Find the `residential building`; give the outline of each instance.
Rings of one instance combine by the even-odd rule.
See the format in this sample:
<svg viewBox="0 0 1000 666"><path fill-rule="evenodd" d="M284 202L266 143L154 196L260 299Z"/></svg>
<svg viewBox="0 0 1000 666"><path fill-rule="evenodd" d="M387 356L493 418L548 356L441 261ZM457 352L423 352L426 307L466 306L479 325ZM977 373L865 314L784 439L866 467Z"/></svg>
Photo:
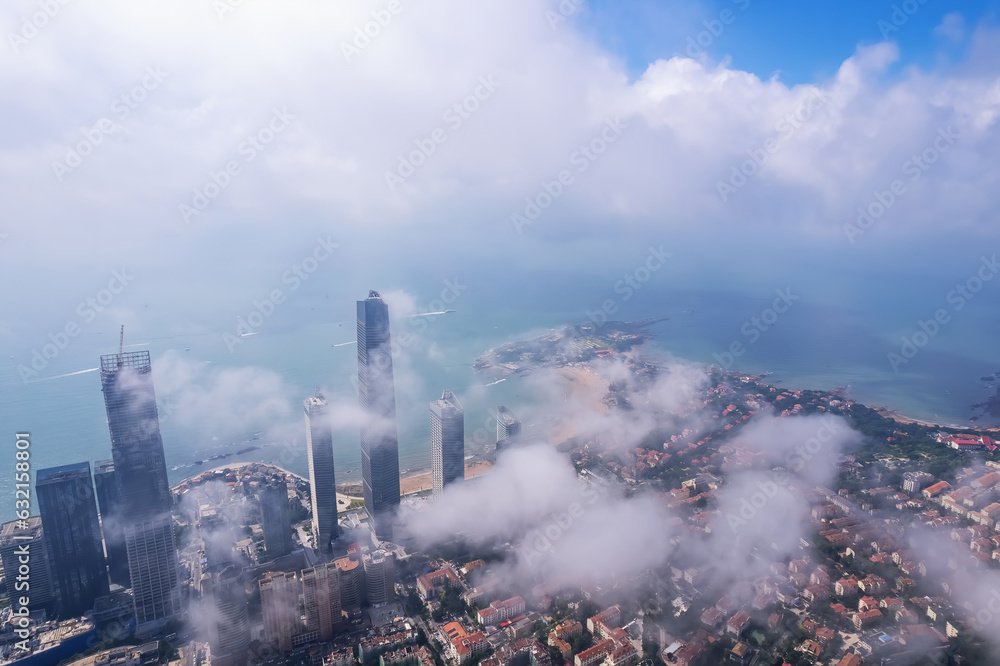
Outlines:
<svg viewBox="0 0 1000 666"><path fill-rule="evenodd" d="M464 408L452 391L445 390L440 399L430 403L431 456L432 460L432 486L435 495L440 495L446 486L464 479L465 473L464 422Z"/></svg>

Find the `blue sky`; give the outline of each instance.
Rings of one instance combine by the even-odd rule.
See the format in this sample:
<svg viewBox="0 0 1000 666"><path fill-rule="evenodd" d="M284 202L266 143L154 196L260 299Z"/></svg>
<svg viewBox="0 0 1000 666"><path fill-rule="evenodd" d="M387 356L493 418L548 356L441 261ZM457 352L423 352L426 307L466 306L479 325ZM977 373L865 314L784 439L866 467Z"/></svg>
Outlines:
<svg viewBox="0 0 1000 666"><path fill-rule="evenodd" d="M649 62L678 55L691 55L689 40L708 30L704 22L718 20L723 11L732 11L732 20L716 35L701 35L709 56L714 62L730 56L732 66L766 79L777 73L787 85L829 79L858 46L884 41L883 32L901 49L901 60L897 67L915 64L925 68L953 64L963 58L964 44L951 41L935 30L947 15L958 12L963 18L965 38L981 22L995 26L1000 3L983 0L949 2L912 0L913 4L866 0L843 0L836 2L766 3L759 0L720 0L696 2L681 0L590 0L577 15L581 29L627 62L631 75L640 76ZM892 21L896 6L902 9L918 8L910 14L897 14L898 31Z"/></svg>

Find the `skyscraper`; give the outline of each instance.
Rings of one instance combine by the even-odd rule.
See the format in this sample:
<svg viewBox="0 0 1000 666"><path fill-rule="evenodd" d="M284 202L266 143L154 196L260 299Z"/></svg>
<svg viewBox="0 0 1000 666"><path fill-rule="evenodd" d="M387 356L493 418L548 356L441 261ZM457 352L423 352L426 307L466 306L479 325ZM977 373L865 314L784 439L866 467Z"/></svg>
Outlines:
<svg viewBox="0 0 1000 666"><path fill-rule="evenodd" d="M521 421L506 407L502 405L498 407L497 416L497 438L496 453L498 454L519 440L521 431Z"/></svg>
<svg viewBox="0 0 1000 666"><path fill-rule="evenodd" d="M149 351L120 352L116 354L101 356L101 380L107 412L118 493L137 622L136 633L141 636L156 630L182 613L178 562L171 513L171 500L151 373Z"/></svg>
<svg viewBox="0 0 1000 666"><path fill-rule="evenodd" d="M113 460L105 460L94 462L94 480L99 511L101 528L104 539L108 569L111 581L125 588L130 588L128 564L122 521L120 514L119 499Z"/></svg>
<svg viewBox="0 0 1000 666"><path fill-rule="evenodd" d="M360 560L349 557L342 557L333 561L340 571L340 578L341 608L350 615L360 611L364 602L365 590L364 573Z"/></svg>
<svg viewBox="0 0 1000 666"><path fill-rule="evenodd" d="M213 665L217 663L221 666L237 666L247 663L247 655L251 638L248 616L243 568L233 562L215 566L205 573L201 582L203 603L207 605L209 624L208 629Z"/></svg>
<svg viewBox="0 0 1000 666"><path fill-rule="evenodd" d="M433 491L435 495L440 494L446 486L458 480L464 479L464 408L451 390L445 390L439 400L430 403L430 417Z"/></svg>
<svg viewBox="0 0 1000 666"><path fill-rule="evenodd" d="M336 486L332 437L332 427L326 399L318 389L315 395L305 400L304 405L312 516L312 528L317 550L328 553L331 549L331 542L339 536L336 497Z"/></svg>
<svg viewBox="0 0 1000 666"><path fill-rule="evenodd" d="M329 641L333 636L333 627L341 622L342 617L341 598L340 570L334 562L327 562L301 571L303 603L305 614L305 629L309 632L317 632L319 641Z"/></svg>
<svg viewBox="0 0 1000 666"><path fill-rule="evenodd" d="M0 557L2 561L8 597L11 601L11 605L17 607L13 601L27 595L30 601L28 606L31 612L44 609L49 612L53 611L56 599L54 589L52 584L41 519L36 516L30 516L23 527L18 526L19 521L11 521L0 526ZM27 581L19 578L19 567L24 564L21 560L26 549L30 568Z"/></svg>
<svg viewBox="0 0 1000 666"><path fill-rule="evenodd" d="M376 537L381 540L392 540L392 525L400 500L399 462L390 333L388 307L377 291L370 291L368 299L357 302L357 335L359 400L366 418L361 430L362 470L366 512L374 526Z"/></svg>
<svg viewBox="0 0 1000 666"><path fill-rule="evenodd" d="M288 572L269 572L259 581L263 621L264 639L282 653L289 651L292 646L292 638L303 631L299 610L299 584L294 573Z"/></svg>
<svg viewBox="0 0 1000 666"><path fill-rule="evenodd" d="M363 558L366 585L367 601L370 606L381 606L395 600L395 577L394 558L391 552L380 549L364 553Z"/></svg>
<svg viewBox="0 0 1000 666"><path fill-rule="evenodd" d="M283 478L272 478L264 484L260 491L260 501L262 517L262 528L265 546L268 559L272 559L286 555L292 551L291 521L287 483Z"/></svg>
<svg viewBox="0 0 1000 666"><path fill-rule="evenodd" d="M78 617L93 609L95 598L109 593L108 577L89 462L83 462L38 470L36 474L36 491L48 559L50 563L53 582L59 598L58 613L61 618Z"/></svg>

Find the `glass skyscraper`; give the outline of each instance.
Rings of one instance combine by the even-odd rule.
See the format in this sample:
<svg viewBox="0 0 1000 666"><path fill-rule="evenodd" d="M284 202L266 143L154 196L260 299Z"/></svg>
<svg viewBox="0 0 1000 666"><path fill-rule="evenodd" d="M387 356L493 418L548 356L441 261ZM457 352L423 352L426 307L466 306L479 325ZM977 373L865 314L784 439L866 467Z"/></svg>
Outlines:
<svg viewBox="0 0 1000 666"><path fill-rule="evenodd" d="M272 559L284 556L290 553L293 547L290 511L287 483L284 478L273 478L268 480L260 487L259 495L262 517L261 521L265 547L268 559Z"/></svg>
<svg viewBox="0 0 1000 666"><path fill-rule="evenodd" d="M381 540L392 540L392 525L400 500L399 461L388 306L377 291L370 291L368 298L357 302L357 334L359 402L366 415L361 430L362 471L366 511L374 527L376 537Z"/></svg>
<svg viewBox="0 0 1000 666"><path fill-rule="evenodd" d="M318 551L329 552L332 547L332 541L338 537L339 533L336 498L336 488L332 434L332 427L326 399L318 390L315 395L305 400L304 404L307 450L309 470L313 536Z"/></svg>
<svg viewBox="0 0 1000 666"><path fill-rule="evenodd" d="M433 492L436 496L443 491L444 487L458 480L464 479L464 460L465 456L464 441L464 408L451 390L445 390L439 400L430 403L430 418Z"/></svg>
<svg viewBox="0 0 1000 666"><path fill-rule="evenodd" d="M111 581L127 589L131 587L129 578L127 554L122 522L120 514L117 482L112 459L94 462L94 479L102 532L107 553L107 563Z"/></svg>
<svg viewBox="0 0 1000 666"><path fill-rule="evenodd" d="M48 558L51 566L52 580L59 599L58 612L61 618L78 617L93 609L95 598L109 593L108 577L89 462L83 462L38 470L36 476L36 492Z"/></svg>
<svg viewBox="0 0 1000 666"><path fill-rule="evenodd" d="M152 381L149 351L138 351L101 356L101 380L107 412L118 493L137 623L136 634L145 635L160 628L182 613L178 561L171 514L171 499Z"/></svg>

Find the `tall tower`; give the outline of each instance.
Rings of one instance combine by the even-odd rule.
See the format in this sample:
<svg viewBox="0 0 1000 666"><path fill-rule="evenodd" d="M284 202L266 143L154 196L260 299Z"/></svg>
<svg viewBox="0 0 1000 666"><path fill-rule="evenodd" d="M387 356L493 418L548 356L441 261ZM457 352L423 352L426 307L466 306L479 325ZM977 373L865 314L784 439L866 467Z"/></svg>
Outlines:
<svg viewBox="0 0 1000 666"><path fill-rule="evenodd" d="M363 553L363 560L368 604L376 607L384 605L395 600L395 577L394 558L392 553L381 549Z"/></svg>
<svg viewBox="0 0 1000 666"><path fill-rule="evenodd" d="M305 614L305 627L307 632L318 631L318 640L327 641L333 638L333 627L342 621L340 570L334 562L327 562L301 571L303 603Z"/></svg>
<svg viewBox="0 0 1000 666"><path fill-rule="evenodd" d="M282 478L273 478L264 484L260 491L260 501L262 516L262 528L265 546L268 559L274 559L288 554L292 551L291 522L287 482Z"/></svg>
<svg viewBox="0 0 1000 666"><path fill-rule="evenodd" d="M112 459L94 462L94 480L99 511L101 528L104 539L109 573L111 581L126 589L130 587L127 553L125 543L114 464Z"/></svg>
<svg viewBox="0 0 1000 666"><path fill-rule="evenodd" d="M36 492L44 533L44 539L54 583L59 597L58 612L61 618L78 617L93 609L95 598L109 594L108 579L89 462L83 462L38 470L36 476Z"/></svg>
<svg viewBox="0 0 1000 666"><path fill-rule="evenodd" d="M340 589L342 610L351 615L361 610L364 603L365 589L364 574L361 562L357 559L349 557L342 557L333 561L340 571Z"/></svg>
<svg viewBox="0 0 1000 666"><path fill-rule="evenodd" d="M13 602L23 595L25 590L17 590L18 584L23 588L24 580L18 581L19 569L23 562L19 561L26 549L30 563L30 570L28 574L29 606L31 613L43 609L51 613L55 605L55 596L51 579L50 568L47 556L41 519L36 516L30 516L24 525L19 525L20 521L11 521L0 526L0 557L2 561L7 592L12 606L19 607Z"/></svg>
<svg viewBox="0 0 1000 666"><path fill-rule="evenodd" d="M366 512L374 525L376 537L380 540L392 540L392 522L400 502L399 462L388 307L377 291L370 291L368 299L357 302L357 334L359 401L365 413L365 420L361 430L362 469Z"/></svg>
<svg viewBox="0 0 1000 666"><path fill-rule="evenodd" d="M280 652L288 652L292 646L292 638L303 631L299 611L299 585L294 572L269 572L259 581L263 621L264 638Z"/></svg>
<svg viewBox="0 0 1000 666"><path fill-rule="evenodd" d="M218 663L222 666L237 666L245 663L251 639L243 569L233 562L215 566L205 573L201 582L203 601L207 606L209 621L209 640L212 651L212 665Z"/></svg>
<svg viewBox="0 0 1000 666"><path fill-rule="evenodd" d="M430 423L431 435L433 492L436 496L443 491L444 487L458 480L464 479L464 408L451 390L445 390L439 400L430 403Z"/></svg>
<svg viewBox="0 0 1000 666"><path fill-rule="evenodd" d="M521 431L521 421L506 407L502 405L498 407L497 418L497 438L496 453L498 454L519 440Z"/></svg>
<svg viewBox="0 0 1000 666"><path fill-rule="evenodd" d="M148 635L182 613L178 560L171 516L171 499L152 381L149 351L120 352L116 354L101 356L101 379L108 419L117 486L137 624L136 633L141 636Z"/></svg>
<svg viewBox="0 0 1000 666"><path fill-rule="evenodd" d="M305 400L304 405L312 516L312 530L316 543L316 549L323 552L328 552L332 549L331 542L339 536L336 497L336 487L332 438L332 427L326 399L318 389L315 395Z"/></svg>

